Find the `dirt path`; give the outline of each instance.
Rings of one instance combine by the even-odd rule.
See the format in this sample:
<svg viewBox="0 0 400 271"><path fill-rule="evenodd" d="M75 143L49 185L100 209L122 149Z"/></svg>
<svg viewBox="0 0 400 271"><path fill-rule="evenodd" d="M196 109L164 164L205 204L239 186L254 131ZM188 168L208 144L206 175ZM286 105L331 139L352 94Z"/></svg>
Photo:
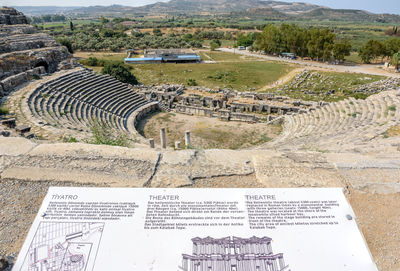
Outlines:
<svg viewBox="0 0 400 271"><path fill-rule="evenodd" d="M297 64L304 66L310 67L309 69L321 68L332 71L343 72L359 73L375 75L380 75L400 78L400 73L392 73L381 69L381 65L368 65L364 64L362 65L356 64L353 66L336 65L332 65L316 62L298 60L294 60L265 55L261 55L256 53L252 53L244 50L231 49L225 48L220 48L219 51L239 54L256 57L268 60L284 62L288 63Z"/></svg>
<svg viewBox="0 0 400 271"><path fill-rule="evenodd" d="M261 92L269 89L284 85L285 84L291 81L295 76L299 74L306 69L304 68L297 68L280 78L276 81L269 84L257 90Z"/></svg>

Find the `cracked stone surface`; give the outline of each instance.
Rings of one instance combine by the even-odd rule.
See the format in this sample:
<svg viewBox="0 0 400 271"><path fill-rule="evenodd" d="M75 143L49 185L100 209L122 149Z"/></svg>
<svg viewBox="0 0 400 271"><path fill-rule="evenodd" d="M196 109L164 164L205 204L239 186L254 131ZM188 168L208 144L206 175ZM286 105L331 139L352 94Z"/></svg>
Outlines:
<svg viewBox="0 0 400 271"><path fill-rule="evenodd" d="M275 152L274 154L268 152L271 156L261 153L253 156L253 157L257 179L262 183L271 187L346 187L346 182L336 169L331 164L327 163L324 157L313 154L304 154L303 158L299 153L287 154L287 155Z"/></svg>
<svg viewBox="0 0 400 271"><path fill-rule="evenodd" d="M342 187L358 216L357 220L371 250L380 270L398 270L400 266L398 259L398 244L400 236L398 224L400 205L399 193L400 173L400 154L344 154L263 150L184 150L178 151L137 148L133 149L126 148L75 143L36 144L21 138L0 138L0 254L16 255L22 243L49 186L70 186L151 187L248 187Z"/></svg>

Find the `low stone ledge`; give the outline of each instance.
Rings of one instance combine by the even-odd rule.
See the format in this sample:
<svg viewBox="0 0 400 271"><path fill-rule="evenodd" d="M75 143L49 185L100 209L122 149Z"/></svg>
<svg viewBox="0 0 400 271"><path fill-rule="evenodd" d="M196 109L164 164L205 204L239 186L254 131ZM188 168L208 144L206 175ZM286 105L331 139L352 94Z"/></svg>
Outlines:
<svg viewBox="0 0 400 271"><path fill-rule="evenodd" d="M2 86L3 90L2 89L3 95L5 95L11 91L16 87L32 79L34 75L38 75L46 73L45 68L41 66L42 67L37 67L18 74L8 77L0 82Z"/></svg>
<svg viewBox="0 0 400 271"><path fill-rule="evenodd" d="M33 148L37 146L38 145L29 140L21 137L1 137L0 135L0 156L4 155L9 156L16 156L25 154L32 150Z"/></svg>
<svg viewBox="0 0 400 271"><path fill-rule="evenodd" d="M129 132L134 136L135 136L138 141L143 144L147 144L147 140L141 135L139 133L136 128L138 124L138 122L142 119L148 114L155 111L160 109L158 102L151 102L140 107L130 114L126 121L127 121L127 127Z"/></svg>

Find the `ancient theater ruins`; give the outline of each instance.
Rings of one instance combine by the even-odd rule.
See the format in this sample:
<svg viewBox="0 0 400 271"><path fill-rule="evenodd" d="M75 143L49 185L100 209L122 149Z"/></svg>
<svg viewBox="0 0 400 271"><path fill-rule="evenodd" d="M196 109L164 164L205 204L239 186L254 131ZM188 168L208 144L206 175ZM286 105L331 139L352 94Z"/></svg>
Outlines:
<svg viewBox="0 0 400 271"><path fill-rule="evenodd" d="M31 24L25 15L13 8L3 7L0 11L0 254L13 263L49 187L83 187L168 188L324 188L339 187L354 210L355 216L343 217L343 221L357 222L379 270L400 270L398 258L400 237L398 224L400 195L400 74L378 68L373 70L367 65L348 66L290 59L232 48L223 48L218 52L203 48L184 63L175 64L162 62L143 64L116 63L132 73L148 76L149 84L124 83L115 76L102 73L100 67L86 65L53 37ZM267 232L244 235L221 231L218 236L198 233L190 235L185 242L193 242L193 250L184 249L176 255L177 265L182 261L181 271L267 271L296 270L274 236ZM293 65L282 68L283 77L293 73L289 79L277 77L280 90L273 93L266 88L260 91L250 86L244 91L228 87L215 87L198 82L224 82L232 74L219 72L216 61L202 62L197 58L197 53L207 60L206 55L220 56L220 64L235 67L250 57L256 66L269 60L274 65ZM334 100L330 89L323 89L323 96L333 99L317 100L315 80L326 81L319 73L341 73L362 82L353 96L345 96L347 89L343 89ZM164 81L167 67L176 68L180 65L193 65L181 72L188 75L184 83L157 81L159 75ZM150 35L133 28L130 32L132 39ZM115 57L118 52L80 52L85 57L97 53ZM276 200L272 196L263 198L254 193L252 200ZM66 246L58 246L58 241L50 246L66 252ZM171 196L159 200L176 202L179 198ZM61 197L53 200L74 201L73 197ZM128 22L139 28L143 21ZM152 74L145 65L156 65ZM108 27L112 22L99 23L99 27ZM167 51L147 50L159 55ZM52 265L42 256L43 265ZM197 73L199 80L188 80ZM208 69L215 69L211 75L206 75ZM72 258L80 263L80 256ZM235 61L226 63L228 57Z"/></svg>

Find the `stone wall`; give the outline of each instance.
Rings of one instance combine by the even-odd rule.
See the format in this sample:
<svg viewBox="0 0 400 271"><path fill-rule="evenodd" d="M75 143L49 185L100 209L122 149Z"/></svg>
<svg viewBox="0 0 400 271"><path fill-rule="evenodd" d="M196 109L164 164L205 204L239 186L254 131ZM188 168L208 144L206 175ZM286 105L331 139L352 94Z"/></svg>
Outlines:
<svg viewBox="0 0 400 271"><path fill-rule="evenodd" d="M204 107L191 106L178 104L175 109L176 111L176 112L184 114L193 115L203 116L212 117L216 117L217 115L217 113L212 109Z"/></svg>
<svg viewBox="0 0 400 271"><path fill-rule="evenodd" d="M190 106L178 104L175 109L176 112L184 114L201 116L212 117L227 121L236 121L247 122L252 123L261 121L259 117L253 114L239 113L229 111L231 110L227 110L219 109L221 110L206 108L207 107Z"/></svg>
<svg viewBox="0 0 400 271"><path fill-rule="evenodd" d="M2 42L0 45L0 54L16 51L21 51L41 48L46 47L51 47L58 46L56 42L52 37L47 34L41 33L37 33L35 34L22 34L10 35L2 38Z"/></svg>
<svg viewBox="0 0 400 271"><path fill-rule="evenodd" d="M1 24L0 22L0 37L10 36L10 35L29 34L33 34L38 32L36 28L34 26L26 24L22 25L11 25Z"/></svg>
<svg viewBox="0 0 400 271"><path fill-rule="evenodd" d="M166 84L158 86L135 86L134 90L140 93L151 101L157 101L161 107L168 111L173 110L179 113L219 118L219 119L229 121L242 121L246 122L271 121L276 118L283 115L302 113L312 110L319 106L317 102L311 102L296 100L285 96L281 96L270 93L244 92L240 92L228 89L223 89L215 90L203 87L193 87L187 88L183 85L172 85Z"/></svg>
<svg viewBox="0 0 400 271"><path fill-rule="evenodd" d="M137 126L142 119L147 115L153 112L161 110L160 109L158 102L153 102L145 105L139 108L133 113L128 117L127 122L128 131L141 143L146 144L147 142L145 138L141 135L139 133L137 130Z"/></svg>
<svg viewBox="0 0 400 271"><path fill-rule="evenodd" d="M15 75L8 77L0 82L0 98L8 94L13 88L26 82L31 80L35 76L33 75L38 75L46 73L46 72L45 68L41 66L42 67L37 67Z"/></svg>

